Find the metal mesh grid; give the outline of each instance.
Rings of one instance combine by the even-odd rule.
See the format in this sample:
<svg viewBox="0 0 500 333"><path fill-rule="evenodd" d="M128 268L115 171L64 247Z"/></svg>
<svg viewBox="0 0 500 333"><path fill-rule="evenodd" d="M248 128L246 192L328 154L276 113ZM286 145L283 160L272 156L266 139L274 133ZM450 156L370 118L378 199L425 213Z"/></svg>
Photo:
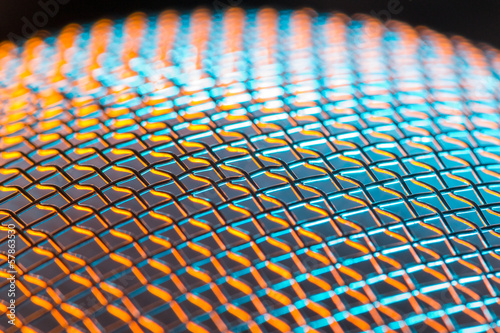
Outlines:
<svg viewBox="0 0 500 333"><path fill-rule="evenodd" d="M185 14L168 11L156 17L135 14L122 21L103 20L88 26L69 25L54 37L29 39L21 49L7 43L0 45L0 222L17 226L17 326L23 332L230 332L430 332L434 331L499 332L500 314L500 173L499 86L500 54L492 48L478 48L462 38L449 38L424 28L415 29L397 21L384 24L363 15L352 19L340 14L318 14L311 11L244 10L233 8L223 14L200 10ZM7 227L1 229L0 313L7 313ZM2 318L0 328L6 332L15 329Z"/></svg>

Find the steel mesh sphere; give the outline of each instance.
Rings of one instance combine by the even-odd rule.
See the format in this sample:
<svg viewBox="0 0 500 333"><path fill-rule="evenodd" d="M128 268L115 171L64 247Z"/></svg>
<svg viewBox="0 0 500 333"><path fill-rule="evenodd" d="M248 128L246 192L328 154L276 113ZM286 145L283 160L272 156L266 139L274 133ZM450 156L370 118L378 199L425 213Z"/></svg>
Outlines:
<svg viewBox="0 0 500 333"><path fill-rule="evenodd" d="M0 329L7 332L319 332L500 332L500 124L499 93L500 53L493 48L477 46L460 37L449 38L425 28L414 29L404 23L310 11L244 10L233 8L221 14L202 9L187 13L168 11L154 17L136 13L122 21L102 20L87 26L70 25L52 37L29 39L21 48L9 43L0 44L0 259ZM15 320L8 319L15 299Z"/></svg>

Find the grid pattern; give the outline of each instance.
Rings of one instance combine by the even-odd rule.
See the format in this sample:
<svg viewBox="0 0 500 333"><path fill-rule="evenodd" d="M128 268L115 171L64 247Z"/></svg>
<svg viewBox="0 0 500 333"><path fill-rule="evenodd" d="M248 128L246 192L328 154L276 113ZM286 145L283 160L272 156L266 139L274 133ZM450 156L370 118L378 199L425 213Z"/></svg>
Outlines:
<svg viewBox="0 0 500 333"><path fill-rule="evenodd" d="M202 9L186 13L167 11L155 17L137 13L122 21L102 20L88 26L70 25L53 37L29 39L21 48L8 43L0 44L0 222L16 227L17 319L13 328L2 315L0 329L9 332L207 332L500 332L500 170L499 51L485 46L480 48L460 37L449 38L425 28L416 29L399 22L382 23L370 17L300 11L251 10L232 8L221 14ZM0 229L0 313L7 313L7 228Z"/></svg>

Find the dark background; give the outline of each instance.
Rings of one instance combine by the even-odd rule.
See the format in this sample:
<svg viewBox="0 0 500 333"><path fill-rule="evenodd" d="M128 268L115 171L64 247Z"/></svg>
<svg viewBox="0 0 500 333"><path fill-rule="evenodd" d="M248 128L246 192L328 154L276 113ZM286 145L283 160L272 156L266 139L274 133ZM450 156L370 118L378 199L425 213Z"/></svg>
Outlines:
<svg viewBox="0 0 500 333"><path fill-rule="evenodd" d="M249 7L253 8L267 5L278 8L295 8L310 7L319 11L341 11L348 14L363 13L375 15L382 19L388 18L385 14L389 13L391 18L407 22L413 25L425 25L444 33L462 35L475 41L488 43L500 48L500 0L494 0L314 0L214 0L164 0L3 0L0 6L0 40L4 40L11 36L23 39L31 30L25 27L27 21L33 23L37 14L44 10L40 2L46 3L53 2L58 4L58 8L53 17L48 17L45 24L38 25L35 30L56 30L71 22L85 23L94 21L103 17L116 18L127 15L134 11L157 12L167 8L188 9L201 5L216 10L225 5L238 4L243 7ZM37 21L43 23L43 16L39 16ZM393 14L388 10L393 7ZM60 4L56 1L68 3Z"/></svg>

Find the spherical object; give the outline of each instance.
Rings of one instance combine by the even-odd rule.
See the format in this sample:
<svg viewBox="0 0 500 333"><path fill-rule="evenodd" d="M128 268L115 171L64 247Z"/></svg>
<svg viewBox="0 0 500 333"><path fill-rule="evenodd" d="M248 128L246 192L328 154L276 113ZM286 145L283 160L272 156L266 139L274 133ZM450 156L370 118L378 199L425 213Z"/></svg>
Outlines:
<svg viewBox="0 0 500 333"><path fill-rule="evenodd" d="M0 286L0 329L7 332L313 332L500 332L500 166L500 51L456 37L450 38L423 27L413 28L401 22L381 22L373 18L311 11L244 10L231 7L223 13L201 9L186 13L168 11L153 17L138 12L121 21L101 20L91 25L70 25L52 37L28 39L21 47L7 42L0 45L0 256L2 260Z"/></svg>

